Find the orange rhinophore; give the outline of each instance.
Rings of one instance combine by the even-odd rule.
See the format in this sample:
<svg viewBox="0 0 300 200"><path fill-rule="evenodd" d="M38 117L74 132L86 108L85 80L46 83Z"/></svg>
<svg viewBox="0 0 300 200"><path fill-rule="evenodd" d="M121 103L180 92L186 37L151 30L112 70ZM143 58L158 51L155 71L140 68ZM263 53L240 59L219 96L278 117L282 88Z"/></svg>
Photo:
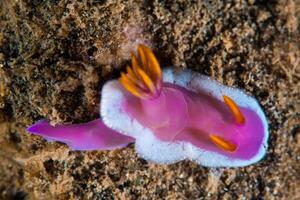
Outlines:
<svg viewBox="0 0 300 200"><path fill-rule="evenodd" d="M233 142L228 141L220 136L215 135L211 134L210 136L209 134L209 137L214 144L218 147L225 151L232 152L233 152L237 149L237 145L232 143Z"/></svg>
<svg viewBox="0 0 300 200"><path fill-rule="evenodd" d="M237 123L242 124L246 123L245 122L245 118L244 116L235 102L229 97L225 95L223 95L223 98L225 103L229 108L234 116L235 119Z"/></svg>

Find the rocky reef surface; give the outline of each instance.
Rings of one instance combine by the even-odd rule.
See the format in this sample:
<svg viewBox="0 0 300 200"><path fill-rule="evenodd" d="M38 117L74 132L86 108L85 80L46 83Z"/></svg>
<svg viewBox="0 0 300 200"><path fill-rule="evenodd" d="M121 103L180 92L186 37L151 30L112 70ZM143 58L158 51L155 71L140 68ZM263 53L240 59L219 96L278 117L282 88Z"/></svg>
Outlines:
<svg viewBox="0 0 300 200"><path fill-rule="evenodd" d="M135 1L83 0L79 1L63 0L1 0L0 5L0 186L0 198L7 199L202 199L300 199L300 24L300 2L291 0L265 1L261 0L235 1L187 1L183 0L169 1ZM144 43L152 47L161 62L162 66L173 66L177 68L189 68L212 77L227 85L244 89L258 99L268 118L270 129L269 150L264 160L252 166L233 169L228 168L212 169L199 166L192 162L186 161L170 165L156 165L139 158L132 145L124 149L111 151L73 152L65 145L58 143L49 143L39 137L24 132L26 127L41 118L49 119L53 123L72 123L85 122L99 117L100 90L105 81L116 78L129 60L130 52L134 50L139 43Z"/></svg>

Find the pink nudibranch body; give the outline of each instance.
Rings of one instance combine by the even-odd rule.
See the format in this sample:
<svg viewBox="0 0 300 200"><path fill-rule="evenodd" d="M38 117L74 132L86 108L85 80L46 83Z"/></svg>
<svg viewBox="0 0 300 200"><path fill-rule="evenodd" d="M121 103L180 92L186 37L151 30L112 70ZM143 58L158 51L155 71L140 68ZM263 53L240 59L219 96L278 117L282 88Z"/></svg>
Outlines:
<svg viewBox="0 0 300 200"><path fill-rule="evenodd" d="M111 143L116 147L122 147L131 142L135 141L135 147L137 151L144 159L158 163L173 163L185 159L193 160L201 165L213 167L235 167L249 165L258 161L265 155L267 147L268 129L266 118L257 101L240 90L224 86L206 76L187 70L176 70L169 68L162 71L152 51L147 47L139 45L138 50L140 61L132 54L132 68L127 67L127 74L122 73L120 80L112 80L105 84L102 90L101 107L101 117L107 128L91 126L91 129L101 133L107 141L103 143L100 136L99 147L95 145L90 148L76 148L80 149L110 149ZM46 130L35 129L35 133L51 139ZM87 134L78 130L82 125L73 125L73 131L79 133L84 138ZM65 142L60 137L51 137L53 139ZM117 141L109 140L110 134ZM49 128L55 135L55 128ZM32 132L34 125L27 130ZM100 118L97 123L103 124ZM64 125L67 127L72 125Z"/></svg>
<svg viewBox="0 0 300 200"><path fill-rule="evenodd" d="M58 141L62 142L66 144L73 150L112 150L117 148L121 148L126 146L130 143L134 142L134 139L125 135L120 134L104 125L100 118L83 124L59 125L53 126L47 121L45 120L40 120L26 130L37 135L43 136L48 142L54 141Z"/></svg>

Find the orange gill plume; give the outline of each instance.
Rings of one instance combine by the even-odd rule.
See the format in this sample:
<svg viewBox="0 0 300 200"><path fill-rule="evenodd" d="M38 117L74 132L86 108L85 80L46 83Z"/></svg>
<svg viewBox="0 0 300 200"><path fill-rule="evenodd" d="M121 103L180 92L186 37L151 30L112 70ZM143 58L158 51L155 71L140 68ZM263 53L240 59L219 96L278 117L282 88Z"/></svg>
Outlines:
<svg viewBox="0 0 300 200"><path fill-rule="evenodd" d="M147 99L151 99L156 98L159 94L161 90L162 84L162 74L160 66L152 50L144 45L140 44L138 47L138 52L139 60L133 53L131 56L131 67L127 66L127 73L121 73L120 83L125 87L128 91L132 94L140 98Z"/></svg>

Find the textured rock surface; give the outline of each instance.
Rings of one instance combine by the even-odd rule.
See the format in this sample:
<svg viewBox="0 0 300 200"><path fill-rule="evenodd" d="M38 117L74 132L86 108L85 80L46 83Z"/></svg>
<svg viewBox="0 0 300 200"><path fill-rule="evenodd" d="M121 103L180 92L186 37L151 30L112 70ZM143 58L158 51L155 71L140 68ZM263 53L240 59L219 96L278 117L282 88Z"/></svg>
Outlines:
<svg viewBox="0 0 300 200"><path fill-rule="evenodd" d="M14 198L61 199L203 199L300 199L300 107L300 27L299 23L300 17L299 1L231 1L227 3L220 1L128 1L107 1L85 0L79 2L51 0L38 1L20 0L1 0L0 5L0 176L0 197L4 199ZM243 88L258 99L265 111L270 123L270 148L265 159L256 165L235 169L208 169L187 161L167 166L152 164L138 158L132 146L116 151L72 152L63 144L46 142L41 138L25 133L24 128L40 118L50 119L54 123L69 123L84 122L98 117L100 95L99 90L105 81L117 77L127 61L131 51L135 49L137 43L145 43L152 46L163 66L175 66L179 68L189 68L210 76L227 85Z"/></svg>

